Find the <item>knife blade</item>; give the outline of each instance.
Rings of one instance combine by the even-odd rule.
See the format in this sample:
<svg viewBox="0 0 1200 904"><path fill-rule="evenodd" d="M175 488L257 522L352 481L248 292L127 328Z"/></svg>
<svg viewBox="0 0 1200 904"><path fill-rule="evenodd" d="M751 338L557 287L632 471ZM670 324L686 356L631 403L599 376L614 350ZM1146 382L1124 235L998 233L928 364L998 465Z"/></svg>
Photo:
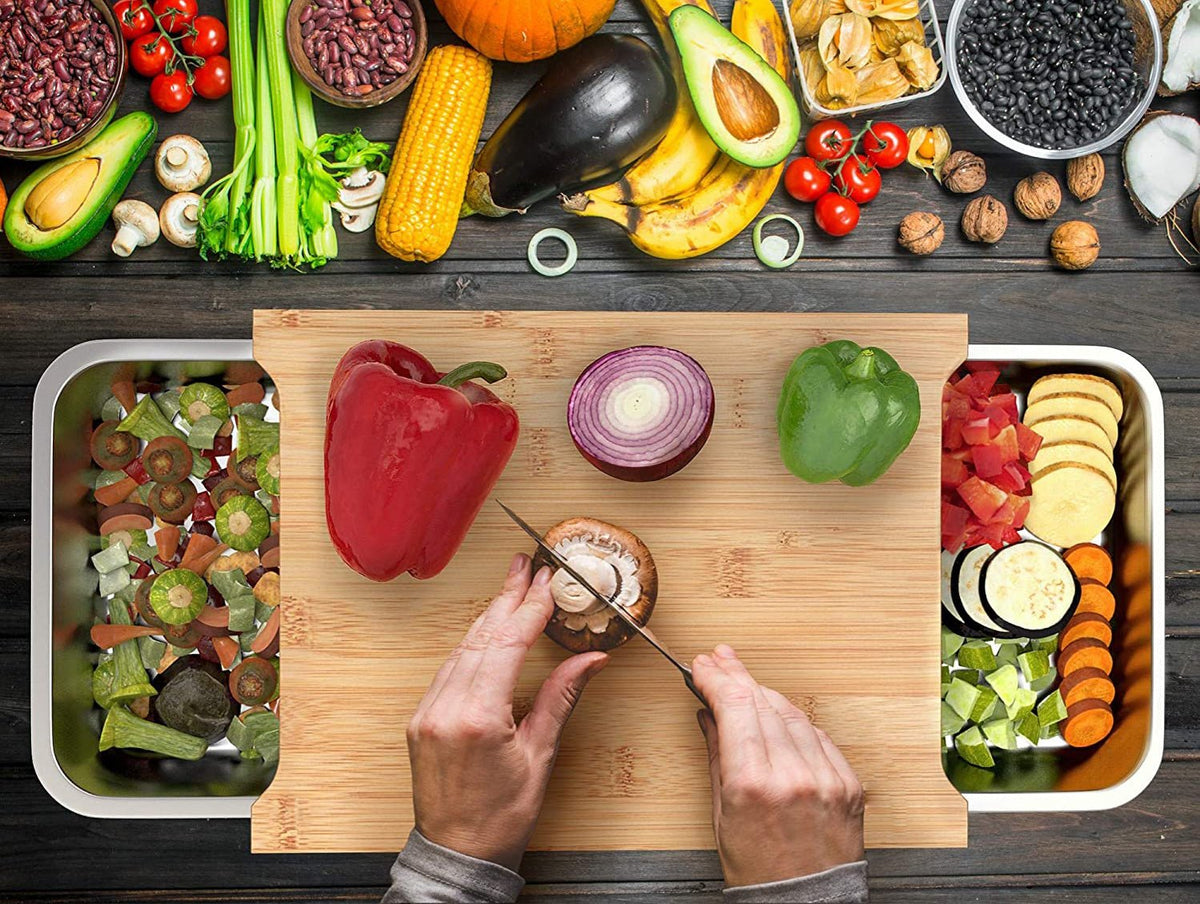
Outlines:
<svg viewBox="0 0 1200 904"><path fill-rule="evenodd" d="M543 541L541 535L511 509L497 499L497 503L517 526L535 542L539 549L554 565L567 573L585 590L610 607L626 624L640 635L675 667L680 671L689 690L708 708L707 701L694 684L691 670L669 651L650 629L641 625L620 605L616 601L616 593L610 596L600 593L582 576L555 550Z"/></svg>

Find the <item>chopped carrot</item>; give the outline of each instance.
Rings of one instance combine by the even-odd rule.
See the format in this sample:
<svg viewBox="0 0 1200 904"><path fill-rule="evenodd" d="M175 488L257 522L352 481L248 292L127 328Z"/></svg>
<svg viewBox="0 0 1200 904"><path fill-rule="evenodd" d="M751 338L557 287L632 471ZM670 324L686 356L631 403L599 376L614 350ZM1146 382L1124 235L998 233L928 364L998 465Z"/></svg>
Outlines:
<svg viewBox="0 0 1200 904"><path fill-rule="evenodd" d="M218 636L212 638L212 645L219 658L222 668L227 670L231 668L240 650L240 645L237 640L229 636Z"/></svg>
<svg viewBox="0 0 1200 904"><path fill-rule="evenodd" d="M218 629L224 629L228 628L229 620L229 609L224 606L220 606L206 605L196 617L197 621L211 628Z"/></svg>
<svg viewBox="0 0 1200 904"><path fill-rule="evenodd" d="M1073 672L1062 680L1059 690L1067 707L1086 699L1098 699L1110 704L1115 697L1115 688L1109 676L1098 668L1081 668Z"/></svg>
<svg viewBox="0 0 1200 904"><path fill-rule="evenodd" d="M265 389L260 382L249 382L235 386L226 393L226 399L231 409L237 405L249 403L254 404L261 403L265 396Z"/></svg>
<svg viewBox="0 0 1200 904"><path fill-rule="evenodd" d="M228 418L219 429L216 435L220 437L227 437L231 436L234 428L233 418Z"/></svg>
<svg viewBox="0 0 1200 904"><path fill-rule="evenodd" d="M1090 612L1076 613L1067 624L1059 636L1059 649L1064 649L1076 640L1086 637L1094 638L1107 646L1111 644L1112 638L1112 629L1107 619L1096 613Z"/></svg>
<svg viewBox="0 0 1200 904"><path fill-rule="evenodd" d="M106 507L124 502L131 493L137 491L138 487L137 481L130 477L125 477L120 480L94 491L95 500L101 505Z"/></svg>
<svg viewBox="0 0 1200 904"><path fill-rule="evenodd" d="M181 532L180 527L173 525L160 526L155 536L157 547L156 558L165 563L170 561L176 553L181 539Z"/></svg>
<svg viewBox="0 0 1200 904"><path fill-rule="evenodd" d="M181 562L181 566L189 569L202 576L214 562L230 549L228 545L222 543L203 553L196 556L190 565ZM185 553L185 557L191 553L191 541L189 541L188 549Z"/></svg>
<svg viewBox="0 0 1200 904"><path fill-rule="evenodd" d="M1062 736L1072 747L1085 747L1094 745L1104 739L1112 730L1114 721L1111 709L1104 701L1096 699L1086 699L1068 707L1068 715L1062 729Z"/></svg>
<svg viewBox="0 0 1200 904"><path fill-rule="evenodd" d="M1110 583L1113 573L1113 562L1107 551L1102 547L1093 543L1082 543L1071 547L1064 552L1064 558L1069 566L1079 579L1089 578L1096 580L1105 585Z"/></svg>
<svg viewBox="0 0 1200 904"><path fill-rule="evenodd" d="M111 391L127 414L133 411L137 404L136 388L132 380L114 380L110 387Z"/></svg>
<svg viewBox="0 0 1200 904"><path fill-rule="evenodd" d="M1064 678L1080 668L1098 668L1106 674L1111 674L1113 661L1111 653L1106 645L1092 638L1081 638L1060 651L1057 661L1058 671Z"/></svg>
<svg viewBox="0 0 1200 904"><path fill-rule="evenodd" d="M119 644L132 639L161 633L161 629L147 626L112 624L102 624L95 624L91 629L90 635L93 644L102 649L109 649Z"/></svg>
<svg viewBox="0 0 1200 904"><path fill-rule="evenodd" d="M1111 620L1115 613L1115 598L1111 590L1098 580L1090 578L1081 578L1080 583L1082 592L1076 613L1095 613L1107 620Z"/></svg>
<svg viewBox="0 0 1200 904"><path fill-rule="evenodd" d="M280 615L280 610L275 608L253 642L251 648L254 653L261 654L271 646L277 643L279 631Z"/></svg>
<svg viewBox="0 0 1200 904"><path fill-rule="evenodd" d="M230 362L227 366L224 379L232 384L245 383L261 380L265 376L265 372L260 365L252 361L241 361L239 362Z"/></svg>

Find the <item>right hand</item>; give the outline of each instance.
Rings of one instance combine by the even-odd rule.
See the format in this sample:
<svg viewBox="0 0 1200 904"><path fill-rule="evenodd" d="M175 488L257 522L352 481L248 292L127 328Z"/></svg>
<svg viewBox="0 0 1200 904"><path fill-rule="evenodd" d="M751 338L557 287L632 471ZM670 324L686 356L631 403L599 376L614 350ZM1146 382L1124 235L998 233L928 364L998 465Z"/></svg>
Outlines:
<svg viewBox="0 0 1200 904"><path fill-rule="evenodd" d="M697 713L708 749L713 796L713 823L724 875L728 886L754 885L809 875L864 858L863 825L864 791L855 773L826 733L812 725L807 717L780 693L757 684L729 646L719 644L712 655L701 654L693 662L693 680L712 707Z"/></svg>

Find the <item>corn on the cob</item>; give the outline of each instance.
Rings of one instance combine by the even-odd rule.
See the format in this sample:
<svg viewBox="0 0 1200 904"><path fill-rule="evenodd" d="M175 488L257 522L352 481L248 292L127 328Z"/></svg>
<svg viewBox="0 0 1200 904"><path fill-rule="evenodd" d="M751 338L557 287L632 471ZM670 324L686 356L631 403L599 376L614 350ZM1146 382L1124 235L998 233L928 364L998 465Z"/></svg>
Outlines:
<svg viewBox="0 0 1200 904"><path fill-rule="evenodd" d="M470 168L483 123L490 88L492 65L487 58L465 46L438 46L427 54L395 150L376 220L376 241L390 255L408 261L431 262L446 253L454 236Z"/></svg>

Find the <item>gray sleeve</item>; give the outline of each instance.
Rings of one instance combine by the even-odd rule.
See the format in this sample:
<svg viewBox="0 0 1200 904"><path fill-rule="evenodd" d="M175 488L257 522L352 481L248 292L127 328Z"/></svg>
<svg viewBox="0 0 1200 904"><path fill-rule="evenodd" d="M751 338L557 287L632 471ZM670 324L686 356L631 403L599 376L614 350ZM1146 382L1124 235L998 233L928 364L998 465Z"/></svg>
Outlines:
<svg viewBox="0 0 1200 904"><path fill-rule="evenodd" d="M724 893L725 904L859 904L868 900L867 872L867 860L844 864L812 875L756 885L725 888Z"/></svg>
<svg viewBox="0 0 1200 904"><path fill-rule="evenodd" d="M463 854L429 841L414 828L391 870L392 885L383 897L381 904L414 904L418 902L462 902L466 904L508 904L516 901L525 884L521 876L500 865Z"/></svg>

